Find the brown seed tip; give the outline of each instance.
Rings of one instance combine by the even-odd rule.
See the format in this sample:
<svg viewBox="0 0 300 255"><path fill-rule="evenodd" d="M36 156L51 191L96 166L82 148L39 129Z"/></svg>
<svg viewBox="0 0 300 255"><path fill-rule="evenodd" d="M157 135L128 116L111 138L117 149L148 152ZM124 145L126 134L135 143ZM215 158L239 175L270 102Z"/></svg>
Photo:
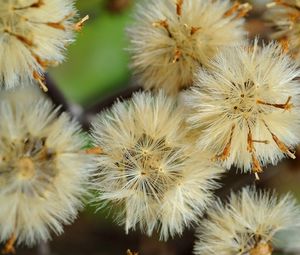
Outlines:
<svg viewBox="0 0 300 255"><path fill-rule="evenodd" d="M41 76L38 72L34 71L33 74L33 78L37 81L44 92L48 92L48 89L45 83L44 82L44 77Z"/></svg>
<svg viewBox="0 0 300 255"><path fill-rule="evenodd" d="M85 17L80 20L80 21L75 24L74 29L76 31L80 31L82 28L84 24L88 19L89 21L89 15L86 15Z"/></svg>
<svg viewBox="0 0 300 255"><path fill-rule="evenodd" d="M40 8L43 4L44 6L44 1L42 0L38 0L37 2L32 4L30 7L33 8Z"/></svg>
<svg viewBox="0 0 300 255"><path fill-rule="evenodd" d="M252 255L272 255L273 249L271 245L267 243L263 242L259 242L261 243L258 243L255 247L251 249L249 254Z"/></svg>
<svg viewBox="0 0 300 255"><path fill-rule="evenodd" d="M182 14L182 10L183 0L177 0L176 7L176 11L178 16L181 16Z"/></svg>
<svg viewBox="0 0 300 255"><path fill-rule="evenodd" d="M90 148L85 150L86 154L97 155L103 154L103 152L102 148L98 147L93 147L95 148Z"/></svg>
<svg viewBox="0 0 300 255"><path fill-rule="evenodd" d="M175 55L172 62L173 64L179 61L182 54L182 53L178 48L177 50L176 48Z"/></svg>
<svg viewBox="0 0 300 255"><path fill-rule="evenodd" d="M259 161L257 157L253 151L251 155L252 159L252 170L255 174L260 173L264 172L263 171Z"/></svg>
<svg viewBox="0 0 300 255"><path fill-rule="evenodd" d="M49 22L45 24L53 28L60 30L65 30L65 27L62 23L58 22Z"/></svg>
<svg viewBox="0 0 300 255"><path fill-rule="evenodd" d="M200 27L191 27L191 35L193 35L201 29Z"/></svg>
<svg viewBox="0 0 300 255"><path fill-rule="evenodd" d="M287 100L284 104L275 104L266 102L259 99L257 99L256 103L259 104L260 104L273 107L285 110L290 110L295 106L291 103L290 102L292 98L290 95Z"/></svg>
<svg viewBox="0 0 300 255"><path fill-rule="evenodd" d="M233 135L235 128L235 123L231 128L230 135L229 139L223 150L223 152L219 155L216 156L216 158L222 161L224 161L230 156L231 146Z"/></svg>
<svg viewBox="0 0 300 255"><path fill-rule="evenodd" d="M152 26L157 27L162 27L168 29L169 25L168 27L168 23L166 19L164 20L157 21L152 23Z"/></svg>
<svg viewBox="0 0 300 255"><path fill-rule="evenodd" d="M236 1L237 2L234 2L233 6L228 10L224 13L224 17L228 17L232 15L236 12L237 12L238 9L240 5L240 3Z"/></svg>
<svg viewBox="0 0 300 255"><path fill-rule="evenodd" d="M241 4L239 1L236 1L230 9L224 13L224 17L229 17L233 15L235 15L236 18L240 18L246 16L248 12L252 10L252 6L248 3Z"/></svg>
<svg viewBox="0 0 300 255"><path fill-rule="evenodd" d="M29 39L22 35L15 33L14 33L11 31L7 29L2 30L4 31L2 32L7 33L12 36L13 36L17 39L24 44L25 44L29 47L33 47L34 45L32 41L32 40Z"/></svg>
<svg viewBox="0 0 300 255"><path fill-rule="evenodd" d="M248 3L243 3L245 4L241 4L239 10L239 12L237 16L239 18L241 18L247 15L252 9L252 5L251 5Z"/></svg>
<svg viewBox="0 0 300 255"><path fill-rule="evenodd" d="M43 0L39 0L29 5L20 7L13 7L13 10L17 10L15 11L22 10L32 8L40 8L43 4L44 6L44 2Z"/></svg>
<svg viewBox="0 0 300 255"><path fill-rule="evenodd" d="M8 241L7 241L2 251L2 254L15 254L16 252L14 246L14 245L16 241L16 237L13 233L11 237Z"/></svg>
<svg viewBox="0 0 300 255"><path fill-rule="evenodd" d="M258 182L260 179L260 178L257 172L254 172L255 178Z"/></svg>

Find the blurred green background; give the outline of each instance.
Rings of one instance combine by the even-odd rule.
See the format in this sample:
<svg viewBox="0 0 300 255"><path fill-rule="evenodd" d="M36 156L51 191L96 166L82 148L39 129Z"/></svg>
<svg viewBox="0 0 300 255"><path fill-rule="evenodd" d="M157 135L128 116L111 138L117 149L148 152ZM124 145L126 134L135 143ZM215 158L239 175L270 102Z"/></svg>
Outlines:
<svg viewBox="0 0 300 255"><path fill-rule="evenodd" d="M79 0L76 5L80 11L80 16L90 15L90 19L86 22L82 31L78 33L76 41L69 47L66 60L63 64L50 70L50 74L56 84L61 90L68 100L78 103L84 106L100 100L103 96L107 94L112 90L117 90L127 85L129 81L130 74L128 66L129 57L125 49L127 44L127 39L124 31L127 24L129 24L131 18L132 0Z"/></svg>

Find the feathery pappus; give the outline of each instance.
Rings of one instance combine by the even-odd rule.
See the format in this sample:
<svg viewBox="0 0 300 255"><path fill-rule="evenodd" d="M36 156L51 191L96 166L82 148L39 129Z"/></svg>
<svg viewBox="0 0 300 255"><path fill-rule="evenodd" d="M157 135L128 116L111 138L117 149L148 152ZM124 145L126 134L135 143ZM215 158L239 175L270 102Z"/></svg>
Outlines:
<svg viewBox="0 0 300 255"><path fill-rule="evenodd" d="M248 4L240 4L237 2L233 4L228 0L223 1L217 0L151 0L137 6L134 23L127 29L130 41L129 51L132 56L131 66L133 71L136 75L139 82L147 89L158 89L163 88L169 94L173 94L184 88L191 86L193 81L193 76L195 71L199 65L207 66L209 59L215 55L220 47L236 44L244 39L246 32L243 26L244 20L243 18L252 7Z"/></svg>
<svg viewBox="0 0 300 255"><path fill-rule="evenodd" d="M209 255L213 254L226 255L271 255L276 248L281 248L277 240L277 235L281 233L286 233L300 227L300 207L296 200L289 194L279 197L273 192L257 190L252 187L245 187L238 194L232 193L227 203L223 204L221 201L217 201L214 206L209 209L207 219L202 220L197 231L197 240L194 246L194 255Z"/></svg>
<svg viewBox="0 0 300 255"><path fill-rule="evenodd" d="M208 71L203 69L198 72L194 87L183 93L182 98L187 110L186 119L187 126L194 132L199 147L207 149L216 155L215 159L219 160L228 169L233 165L246 172L251 171L258 177L258 173L262 172L262 166L270 163L274 165L285 156L295 158L292 148L299 143L300 115L299 107L300 99L300 90L299 81L295 78L299 77L300 71L296 63L283 52L280 46L273 42L260 47L257 40L253 44L230 47L222 52L209 64L213 67Z"/></svg>
<svg viewBox="0 0 300 255"><path fill-rule="evenodd" d="M0 226L0 241L5 242L12 237L19 244L33 245L40 241L45 241L50 238L51 231L60 235L63 231L63 224L70 224L76 218L78 210L83 207L83 198L87 193L87 186L91 172L90 168L91 156L81 152L81 148L85 145L79 125L66 114L58 114L58 108L54 109L52 103L43 98L32 100L18 97L18 101L13 100L13 96L8 96L0 102Z"/></svg>
<svg viewBox="0 0 300 255"><path fill-rule="evenodd" d="M116 103L112 108L102 113L94 120L92 133L95 146L100 147L104 152L97 156L98 177L96 183L99 194L98 200L102 201L118 208L118 220L125 226L126 232L137 227L151 235L155 229L160 233L160 238L165 240L183 232L184 228L190 226L204 210L211 201L213 196L212 191L218 186L216 181L224 170L211 161L207 153L200 152L184 142L185 131L181 129L183 123L182 112L175 99L167 97L164 92L160 91L154 96L150 92L136 93L131 100Z"/></svg>
<svg viewBox="0 0 300 255"><path fill-rule="evenodd" d="M8 89L32 83L35 79L46 92L47 88L44 82L43 74L48 66L53 66L59 64L64 60L65 47L74 40L74 31L80 29L83 23L88 17L86 17L77 23L73 22L77 12L74 5L74 0L1 0L0 11L0 87Z"/></svg>
<svg viewBox="0 0 300 255"><path fill-rule="evenodd" d="M300 2L297 0L276 0L267 4L268 9L265 16L269 23L275 30L271 36L273 39L277 39L279 41L286 52L290 53L293 58L297 60L298 64L300 61L300 43L299 39L300 27Z"/></svg>

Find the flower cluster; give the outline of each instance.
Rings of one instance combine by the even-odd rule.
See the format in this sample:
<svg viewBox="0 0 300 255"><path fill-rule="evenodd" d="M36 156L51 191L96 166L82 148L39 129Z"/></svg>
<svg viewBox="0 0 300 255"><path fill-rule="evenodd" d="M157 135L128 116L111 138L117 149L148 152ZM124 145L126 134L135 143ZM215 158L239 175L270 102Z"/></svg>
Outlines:
<svg viewBox="0 0 300 255"><path fill-rule="evenodd" d="M130 39L130 45L129 50L132 55L132 68L140 82L146 89L158 89L163 88L169 93L176 93L181 89L192 85L193 75L198 66L207 66L210 58L214 56L220 47L231 45L235 44L244 39L246 33L243 27L243 17L251 7L247 4L237 4L232 5L229 0L222 1L206 0L208 1L196 0L151 0L144 4L139 6L136 12L135 24L128 28L128 32Z"/></svg>
<svg viewBox="0 0 300 255"><path fill-rule="evenodd" d="M131 66L139 81L149 92L137 92L129 99L115 102L109 109L104 110L91 121L90 136L83 134L79 124L52 104L38 88L27 86L38 82L46 92L43 76L45 69L63 61L66 46L74 40L74 32L80 28L87 17L75 24L76 11L73 0L0 0L0 107L0 242L6 242L4 252L12 253L14 243L32 245L49 239L52 233L62 234L64 225L74 221L91 187L96 197L93 201L98 207L111 206L118 222L125 227L125 231L138 228L149 235L158 232L162 241L184 232L184 228L199 224L194 251L196 255L216 254L223 255L271 255L276 248L281 247L276 238L287 231L299 232L300 226L300 207L291 195L278 197L273 193L248 186L238 193L232 193L227 203L214 201L216 189L220 187L220 176L233 166L244 172L253 172L258 180L263 167L268 164L275 164L285 156L295 158L294 148L300 143L300 88L299 83L300 69L297 63L285 53L287 49L297 59L299 52L299 2L294 0L277 0L269 5L270 19L279 30L273 37L279 38L283 47L274 42L260 45L257 38L253 43L245 40L244 17L251 8L249 4L232 3L228 0L151 0L137 6L135 22L128 29L132 59ZM283 249L293 249L289 242ZM88 146L83 137L89 137Z"/></svg>
<svg viewBox="0 0 300 255"><path fill-rule="evenodd" d="M0 200L1 207L0 214L0 241L8 240L13 234L16 238L18 243L24 243L31 245L41 240L47 240L50 236L50 230L58 234L62 232L62 224L69 224L75 219L77 212L82 206L82 197L86 192L86 186L89 180L90 173L89 168L89 157L80 151L84 145L82 139L79 126L76 122L70 120L69 116L65 114L58 115L58 109L54 109L52 103L44 99L36 99L31 102L27 100L17 101L7 99L1 100L0 109Z"/></svg>
<svg viewBox="0 0 300 255"><path fill-rule="evenodd" d="M256 40L252 46L247 44L236 47L232 47L221 53L211 61L210 65L214 71L209 71L202 69L198 71L195 86L183 93L182 98L187 109L186 123L193 132L199 147L207 149L215 154L215 158L221 161L224 166L229 169L233 165L245 171L253 171L256 175L262 171L262 166L268 163L276 164L285 155L295 159L292 148L299 143L300 115L299 107L300 99L300 87L296 78L300 75L300 71L297 66L281 49L277 44L273 43L260 47Z"/></svg>
<svg viewBox="0 0 300 255"><path fill-rule="evenodd" d="M91 173L91 157L82 150L85 144L79 125L65 113L59 114L60 109L55 107L36 88L27 88L36 82L47 92L47 88L43 81L43 74L47 67L63 62L65 47L74 40L74 31L79 30L87 17L75 24L73 19L77 14L73 0L2 0L0 6L0 153L0 242L8 241L3 252L8 253L14 252L13 243L32 245L49 239L52 232L60 235L63 231L62 224L69 224L76 218L78 211L83 205L83 199L87 193L87 185L90 181Z"/></svg>
<svg viewBox="0 0 300 255"><path fill-rule="evenodd" d="M195 244L194 249L196 255L220 254L221 255L238 254L261 255L271 255L276 245L276 235L293 230L300 227L300 207L291 195L286 195L278 198L274 193L266 191L256 191L255 188L247 187L237 194L232 193L227 204L223 204L221 201L217 201L213 208L208 213L208 218L201 222L197 235L198 239Z"/></svg>
<svg viewBox="0 0 300 255"><path fill-rule="evenodd" d="M271 26L276 30L272 35L272 38L277 39L282 44L284 49L290 53L299 63L300 59L300 44L298 36L300 32L300 5L299 1L295 0L275 0L267 5L269 8L266 14L266 18L269 22Z"/></svg>
<svg viewBox="0 0 300 255"><path fill-rule="evenodd" d="M180 128L183 124L182 111L174 99L167 97L163 92L159 92L156 96L149 93L136 93L131 100L123 102L117 102L111 109L100 114L93 123L93 135L95 146L103 148L103 153L97 157L97 165L100 170L96 183L100 192L98 199L119 204L120 210L119 218L121 223L125 225L126 232L137 225L150 236L155 228L160 228L160 235L163 240L177 233L181 234L184 228L197 220L197 216L201 215L212 197L211 190L217 186L215 181L223 170L210 161L210 156L206 153L197 151L184 142L185 132Z"/></svg>
<svg viewBox="0 0 300 255"><path fill-rule="evenodd" d="M31 84L34 80L38 81L42 88L46 91L47 89L43 82L43 73L48 66L56 65L63 61L66 46L72 42L74 37L74 31L81 27L81 22L74 24L74 17L77 11L74 7L74 0L25 0L21 1L15 0L2 0L0 7L0 88L12 88L26 84Z"/></svg>

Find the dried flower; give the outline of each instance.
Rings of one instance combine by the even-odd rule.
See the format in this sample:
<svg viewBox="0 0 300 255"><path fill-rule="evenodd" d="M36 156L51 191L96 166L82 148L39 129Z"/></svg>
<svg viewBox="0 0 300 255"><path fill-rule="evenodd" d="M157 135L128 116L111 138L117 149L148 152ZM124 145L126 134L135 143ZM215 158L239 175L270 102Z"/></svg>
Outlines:
<svg viewBox="0 0 300 255"><path fill-rule="evenodd" d="M74 35L74 30L80 28L81 22L74 24L73 17L77 14L73 4L74 0L25 0L21 1L15 0L1 0L0 9L0 87L11 88L24 85L32 82L32 80L37 80L44 90L48 91L43 82L43 74L46 68L57 64L63 61L66 46L73 41Z"/></svg>
<svg viewBox="0 0 300 255"><path fill-rule="evenodd" d="M281 51L280 47L274 42L259 48L256 40L252 46L245 45L234 47L230 47L225 51L221 53L210 63L214 71L198 70L196 86L183 94L183 100L188 110L186 121L192 131L197 134L198 144L201 148L205 148L215 154L217 159L228 169L234 165L246 172L251 170L256 174L262 171L262 165L269 163L275 164L286 155L295 159L292 148L300 142L299 132L300 122L299 102L300 88L299 83L295 78L299 76L300 72L295 63Z"/></svg>
<svg viewBox="0 0 300 255"><path fill-rule="evenodd" d="M297 0L276 0L266 5L269 7L266 13L266 19L268 20L275 30L276 31L272 34L272 38L277 39L282 45L285 51L289 52L299 63L300 61L300 43L299 39L300 27L300 2Z"/></svg>
<svg viewBox="0 0 300 255"><path fill-rule="evenodd" d="M295 199L289 194L278 198L274 193L265 191L258 191L254 188L247 187L237 194L232 193L227 204L223 204L218 200L212 209L208 209L208 218L202 221L197 234L197 240L194 247L194 254L205 255L217 254L221 255L238 254L261 255L271 255L273 250L276 246L276 235L281 232L290 231L300 226L300 208Z"/></svg>
<svg viewBox="0 0 300 255"><path fill-rule="evenodd" d="M100 114L94 122L92 131L96 146L102 148L104 154L98 155L97 162L99 173L97 185L100 192L99 199L120 207L118 220L125 225L126 233L131 228L135 229L137 225L150 236L155 228L159 229L161 238L165 240L170 236L182 233L184 228L194 222L207 206L212 197L212 190L217 186L215 182L222 170L211 162L206 153L195 150L189 145L184 143L185 132L181 129L182 123L182 111L173 98L167 98L161 90L155 97L149 93L135 93L132 100L116 103L111 109Z"/></svg>
<svg viewBox="0 0 300 255"><path fill-rule="evenodd" d="M136 73L140 83L147 89L158 89L163 88L169 93L176 93L181 89L189 86L192 84L194 72L199 65L207 65L210 58L214 56L220 47L237 43L243 39L246 33L243 28L243 17L251 7L247 4L241 4L236 2L233 6L228 0L223 1L217 0L166 0L162 1L158 0L152 0L137 7L135 22L128 30L131 44L129 50L132 54L132 69Z"/></svg>
<svg viewBox="0 0 300 255"><path fill-rule="evenodd" d="M82 206L82 197L86 192L86 186L90 174L89 167L89 156L79 151L83 145L82 137L79 126L65 114L58 115L58 109L53 110L53 105L48 101L44 99L29 101L30 99L25 101L7 100L1 100L0 105L0 223L0 242L7 241L12 235L18 243L24 243L28 245L32 245L39 241L49 239L51 230L57 234L63 233L62 224L69 224L76 218L77 212Z"/></svg>

